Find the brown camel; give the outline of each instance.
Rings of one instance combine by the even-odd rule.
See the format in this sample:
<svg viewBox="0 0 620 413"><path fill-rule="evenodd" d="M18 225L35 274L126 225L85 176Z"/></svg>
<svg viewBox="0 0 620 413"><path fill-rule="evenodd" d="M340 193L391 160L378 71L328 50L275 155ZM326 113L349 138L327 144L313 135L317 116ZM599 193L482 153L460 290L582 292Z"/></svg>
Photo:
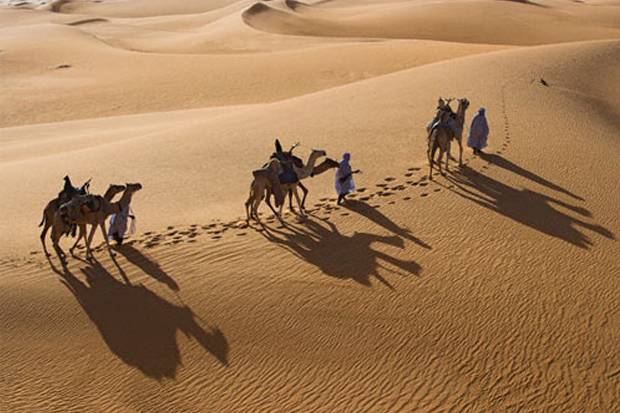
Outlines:
<svg viewBox="0 0 620 413"><path fill-rule="evenodd" d="M323 173L328 170L338 168L340 164L336 161L327 157L323 162L313 168L312 173L303 177L297 182L288 184L281 184L283 194L288 194L289 198L289 206L291 210L293 210L292 201L293 194L296 198L300 209L300 212L303 216L305 212L305 201L309 190L299 181L308 177L313 177ZM266 202L273 211L270 201L273 192L268 189ZM297 190L298 186L304 194L302 201L300 202ZM280 217L282 211L283 203L280 207Z"/></svg>
<svg viewBox="0 0 620 413"><path fill-rule="evenodd" d="M469 107L469 101L465 98L458 100L459 104L456 115L455 126L449 126L450 118L448 112L444 112L441 120L438 125L431 130L429 140L429 145L427 153L430 167L429 175L429 179L432 180L433 163L437 162L438 167L441 174L444 174L441 168L441 162L444 154L446 154L446 162L445 169L448 170L450 147L451 140L456 139L461 149L461 159L458 164L462 165L462 143L461 141L466 109ZM436 162L434 156L437 149L439 149L439 156Z"/></svg>
<svg viewBox="0 0 620 413"><path fill-rule="evenodd" d="M46 247L45 238L48 231L53 225L55 215L57 211L61 206L61 202L60 198L56 198L48 203L44 209L42 221L39 225L43 227L40 237L45 255L49 257L50 255ZM121 185L110 185L108 189L105 193L103 197L109 201L113 199L115 195L125 190L125 186Z"/></svg>
<svg viewBox="0 0 620 413"><path fill-rule="evenodd" d="M85 195L88 193L88 189L90 185L90 179L86 182L78 189L74 189L73 193L66 193L66 187L73 188L70 180L68 176L65 176L65 188L57 197L50 201L48 203L44 208L42 220L39 225L39 227L44 226L40 236L46 256L50 256L46 248L45 241L45 237L50 227L52 226L54 215L58 209L62 204L71 200L73 196L81 195Z"/></svg>
<svg viewBox="0 0 620 413"><path fill-rule="evenodd" d="M52 239L55 251L64 264L66 256L60 247L58 242L61 236L67 232L68 227L74 224L79 226L80 232L77 240L84 238L86 245L86 258L92 258L91 244L96 229L100 226L109 254L114 256L108 241L105 221L108 216L119 212L128 208L134 193L142 189L142 185L138 183L126 184L124 192L119 201L115 202L111 202L105 198L100 196L90 196L75 199L69 203L63 205L55 214L52 229ZM86 225L92 225L88 239L85 238L86 230ZM77 241L72 248L73 249L77 245Z"/></svg>
<svg viewBox="0 0 620 413"><path fill-rule="evenodd" d="M272 158L265 168L253 171L254 178L250 186L250 192L248 198L245 203L246 214L248 223L252 217L258 222L260 221L258 214L258 208L260 204L265 197L269 188L269 194L271 192L274 181L277 185L279 182L278 175L281 168L280 162L276 159ZM278 214L270 203L269 206L275 215L279 217ZM277 201L278 205L283 199L281 196Z"/></svg>

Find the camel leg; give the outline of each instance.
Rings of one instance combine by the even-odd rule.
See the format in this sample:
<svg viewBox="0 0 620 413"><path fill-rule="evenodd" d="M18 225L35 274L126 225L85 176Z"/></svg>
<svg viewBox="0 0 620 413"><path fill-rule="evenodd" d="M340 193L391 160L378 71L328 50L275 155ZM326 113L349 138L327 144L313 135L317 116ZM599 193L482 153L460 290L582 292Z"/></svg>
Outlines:
<svg viewBox="0 0 620 413"><path fill-rule="evenodd" d="M62 234L62 231L59 231L58 228L53 227L51 236L54 250L55 250L61 262L61 263L65 264L66 262L66 257L64 252L61 248L59 244L59 240Z"/></svg>
<svg viewBox="0 0 620 413"><path fill-rule="evenodd" d="M439 154L437 162L438 168L441 175L444 175L444 172L442 168L441 163L443 159L444 153L445 153L443 149L440 146L439 150Z"/></svg>
<svg viewBox="0 0 620 413"><path fill-rule="evenodd" d="M300 181L298 185L300 187L304 195L302 199L301 208L303 210L305 210L305 202L308 192L308 190Z"/></svg>
<svg viewBox="0 0 620 413"><path fill-rule="evenodd" d="M74 256L73 252L83 237L85 242L86 240L86 234L85 236L86 230L86 225L84 224L78 224L79 232L76 240L72 247L69 250L70 254Z"/></svg>
<svg viewBox="0 0 620 413"><path fill-rule="evenodd" d="M293 190L291 189L289 189L288 192L289 205L289 209L292 211L294 211L292 200L293 196Z"/></svg>
<svg viewBox="0 0 620 413"><path fill-rule="evenodd" d="M459 146L459 167L461 167L463 166L462 159L463 152L462 137L458 138L457 137L457 141Z"/></svg>
<svg viewBox="0 0 620 413"><path fill-rule="evenodd" d="M92 225L91 230L88 237L86 247L86 255L87 259L89 259L93 257L91 246L92 241L97 227L97 224L93 224L95 225Z"/></svg>
<svg viewBox="0 0 620 413"><path fill-rule="evenodd" d="M105 221L104 219L101 223L100 221L100 225L105 242L106 245L109 253L111 257L114 257L115 255L110 246L108 239Z"/></svg>
<svg viewBox="0 0 620 413"><path fill-rule="evenodd" d="M447 152L446 160L445 171L448 172L449 168L448 166L449 162L451 145L449 141L447 145L447 149L446 154Z"/></svg>
<svg viewBox="0 0 620 413"><path fill-rule="evenodd" d="M300 210L300 216L304 217L305 215L304 209L303 209L301 200L299 196L299 194L296 187L293 189L296 200Z"/></svg>
<svg viewBox="0 0 620 413"><path fill-rule="evenodd" d="M40 237L45 255L48 257L51 255L48 251L46 247L45 237L46 237L48 231L51 226L47 221L45 221L43 230L42 231Z"/></svg>
<svg viewBox="0 0 620 413"><path fill-rule="evenodd" d="M249 196L245 203L246 216L246 220L249 224L251 218L250 213L251 207L253 203L253 195L251 190L250 195L250 196Z"/></svg>
<svg viewBox="0 0 620 413"><path fill-rule="evenodd" d="M271 198L272 194L271 190L267 190L267 195L265 199L267 204L268 205L270 209L277 218L281 220L281 216L279 214L275 209L271 203Z"/></svg>
<svg viewBox="0 0 620 413"><path fill-rule="evenodd" d="M432 174L433 172L433 167L435 154L437 147L435 143L435 142L434 138L431 142L431 146L429 149L429 165L430 169L429 174L429 180L433 180Z"/></svg>

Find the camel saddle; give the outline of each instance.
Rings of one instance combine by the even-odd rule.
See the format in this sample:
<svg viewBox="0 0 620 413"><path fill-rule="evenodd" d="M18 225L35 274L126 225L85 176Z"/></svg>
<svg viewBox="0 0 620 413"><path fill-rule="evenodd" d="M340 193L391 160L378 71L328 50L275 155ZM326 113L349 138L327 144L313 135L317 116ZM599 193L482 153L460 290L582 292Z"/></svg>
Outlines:
<svg viewBox="0 0 620 413"><path fill-rule="evenodd" d="M69 224L77 220L83 212L97 212L104 206L100 198L94 195L81 195L75 196L69 201L61 205L60 210L61 215L66 224Z"/></svg>

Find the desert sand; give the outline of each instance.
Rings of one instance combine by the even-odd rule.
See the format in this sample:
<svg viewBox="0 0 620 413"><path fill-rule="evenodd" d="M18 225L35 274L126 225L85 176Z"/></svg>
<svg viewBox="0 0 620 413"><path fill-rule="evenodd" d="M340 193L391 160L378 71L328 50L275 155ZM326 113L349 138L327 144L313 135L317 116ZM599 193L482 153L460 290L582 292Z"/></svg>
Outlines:
<svg viewBox="0 0 620 413"><path fill-rule="evenodd" d="M43 5L5 1L0 8L0 378L0 412L620 412L620 283L618 181L620 174L620 1L377 0L285 1L56 0ZM110 259L97 232L95 260L85 261L83 249L63 267L56 256L44 257L37 228L45 204L60 191L65 173L78 184L92 177L92 193L103 193L110 183L140 182L144 187L131 202L139 229ZM264 227L246 224L244 206L253 170L265 163L277 136L305 159L313 148L324 149L333 160L351 151L358 192L341 208L334 204L333 171L308 179L308 218L287 212L284 227L262 206ZM469 98L468 124L479 107L486 107L491 133L485 155L477 156L466 150L462 169L453 161L447 175L427 180L426 129L439 96Z"/></svg>

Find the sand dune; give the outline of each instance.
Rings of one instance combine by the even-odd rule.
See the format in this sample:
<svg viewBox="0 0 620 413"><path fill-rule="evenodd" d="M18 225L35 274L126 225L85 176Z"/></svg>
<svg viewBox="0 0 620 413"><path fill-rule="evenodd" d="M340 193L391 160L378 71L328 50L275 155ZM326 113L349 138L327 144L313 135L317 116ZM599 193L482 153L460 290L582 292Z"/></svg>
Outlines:
<svg viewBox="0 0 620 413"><path fill-rule="evenodd" d="M545 1L540 3L485 0L463 2L451 1L391 2L387 4L377 3L340 9L311 6L295 1L284 1L285 7L275 7L269 3L258 2L243 13L244 19L251 27L275 33L322 36L413 38L472 43L525 45L617 37L620 29L617 9L612 6L603 10L569 2Z"/></svg>
<svg viewBox="0 0 620 413"><path fill-rule="evenodd" d="M532 4L502 1L282 1L150 2L144 1L67 1L56 10L0 9L0 185L0 347L1 351L0 412L160 411L217 412L619 411L620 359L616 350L620 330L617 189L620 118L620 44L616 1L576 3L545 0ZM93 177L92 191L101 194L109 183L141 182L144 188L131 201L140 229L111 259L100 246L89 263L81 249L64 269L54 255L49 261L42 255L38 227L43 206L59 191L66 172L78 183ZM359 191L346 207L335 206L332 172L309 179L308 218L286 214L287 227L264 213L265 227L246 226L243 207L252 170L264 162L279 135L287 146L299 141L298 155L306 158L312 148L322 148L334 159L351 150ZM491 133L485 156L465 155L465 166L429 182L424 129L438 96L469 97L468 122L479 106L487 109Z"/></svg>

